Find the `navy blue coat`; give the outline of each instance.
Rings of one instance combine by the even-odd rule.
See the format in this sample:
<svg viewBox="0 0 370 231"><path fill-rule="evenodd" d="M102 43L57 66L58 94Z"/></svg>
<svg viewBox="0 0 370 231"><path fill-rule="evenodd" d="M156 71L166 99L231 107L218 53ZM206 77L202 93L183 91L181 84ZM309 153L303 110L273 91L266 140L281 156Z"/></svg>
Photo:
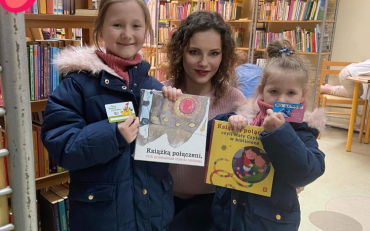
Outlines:
<svg viewBox="0 0 370 231"><path fill-rule="evenodd" d="M286 122L283 126L270 133L262 132L260 135L261 141L270 160L275 169L271 197L267 197L258 195L220 187L216 191L212 208L212 214L215 221L213 231L263 231L267 230L276 231L297 231L300 223L300 207L296 192L296 188L308 185L322 175L325 169L324 154L319 150L316 138L318 134L318 130L309 127L307 123L298 124ZM214 119L226 121L230 115L222 114Z"/></svg>
<svg viewBox="0 0 370 231"><path fill-rule="evenodd" d="M138 114L138 106L140 95L140 89L152 89L161 90L162 84L147 74L150 66L147 62L143 61L136 66L129 67L130 87L126 86L122 80L105 70L78 72L69 73L49 98L45 112L41 133L42 141L54 161L60 166L70 170L70 192L69 196L70 210L70 227L72 231L158 231L167 230L174 213L172 179L168 171L168 164L139 161L133 160L134 142L129 145L119 131L116 123L108 123L105 104L132 101L136 114ZM73 57L69 57L71 61L65 59L59 60L58 66L62 67L66 63L72 65ZM76 70L72 66L70 70Z"/></svg>

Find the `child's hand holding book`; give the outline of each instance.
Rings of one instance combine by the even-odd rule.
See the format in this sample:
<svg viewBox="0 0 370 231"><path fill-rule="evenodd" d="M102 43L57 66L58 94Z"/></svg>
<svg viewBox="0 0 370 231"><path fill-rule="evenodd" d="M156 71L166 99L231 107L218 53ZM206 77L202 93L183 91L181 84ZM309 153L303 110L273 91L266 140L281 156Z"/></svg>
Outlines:
<svg viewBox="0 0 370 231"><path fill-rule="evenodd" d="M234 133L238 133L242 131L242 129L246 127L248 125L248 121L244 116L240 115L234 115L230 117L229 117L228 121L230 124L231 128L232 128Z"/></svg>

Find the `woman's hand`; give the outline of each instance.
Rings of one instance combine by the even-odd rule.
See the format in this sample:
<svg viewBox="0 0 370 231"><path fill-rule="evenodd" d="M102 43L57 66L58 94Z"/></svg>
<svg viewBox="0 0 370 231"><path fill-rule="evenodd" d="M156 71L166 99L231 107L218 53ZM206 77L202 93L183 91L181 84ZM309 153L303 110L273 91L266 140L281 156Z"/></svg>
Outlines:
<svg viewBox="0 0 370 231"><path fill-rule="evenodd" d="M248 125L248 121L244 116L240 115L234 115L229 117L228 122L229 122L234 133L238 133L242 131L242 129L243 129Z"/></svg>
<svg viewBox="0 0 370 231"><path fill-rule="evenodd" d="M163 95L171 101L175 102L182 93L183 92L179 89L173 88L175 87L168 86L164 86L163 85L162 90Z"/></svg>
<svg viewBox="0 0 370 231"><path fill-rule="evenodd" d="M280 113L274 113L273 110L269 109L267 111L267 116L266 116L264 121L263 126L265 132L269 133L281 127L285 122L284 116Z"/></svg>
<svg viewBox="0 0 370 231"><path fill-rule="evenodd" d="M134 116L130 116L126 121L118 123L118 128L120 132L127 142L130 143L134 141L136 139L138 131L139 122L139 118Z"/></svg>

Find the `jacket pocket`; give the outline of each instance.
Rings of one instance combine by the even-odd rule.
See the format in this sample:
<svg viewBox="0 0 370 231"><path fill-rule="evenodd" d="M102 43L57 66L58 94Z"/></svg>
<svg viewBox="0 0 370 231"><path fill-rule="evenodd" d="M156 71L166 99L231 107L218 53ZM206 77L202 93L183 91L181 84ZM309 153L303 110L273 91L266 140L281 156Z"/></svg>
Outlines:
<svg viewBox="0 0 370 231"><path fill-rule="evenodd" d="M259 203L257 202L254 207L254 215L252 219L253 225L252 224L253 230L264 230L285 231L297 231L300 223L300 211L288 211L272 207L265 204Z"/></svg>
<svg viewBox="0 0 370 231"><path fill-rule="evenodd" d="M116 184L80 183L75 183L70 186L69 202L70 204L70 222L71 230L90 230L88 231L97 230L117 230L117 216L115 196L116 192Z"/></svg>

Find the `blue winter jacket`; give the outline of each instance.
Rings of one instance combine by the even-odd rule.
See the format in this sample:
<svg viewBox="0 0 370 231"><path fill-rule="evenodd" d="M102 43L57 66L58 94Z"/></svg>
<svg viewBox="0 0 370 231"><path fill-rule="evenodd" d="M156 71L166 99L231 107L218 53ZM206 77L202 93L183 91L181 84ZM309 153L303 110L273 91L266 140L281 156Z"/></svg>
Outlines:
<svg viewBox="0 0 370 231"><path fill-rule="evenodd" d="M275 169L271 197L267 197L258 195L220 187L216 191L212 208L212 213L215 223L212 231L297 231L300 223L300 207L296 192L296 188L308 185L314 181L323 174L325 169L324 154L319 150L316 138L319 133L315 128L310 128L306 122L300 124L286 122L283 126L270 133L262 132L260 135L261 141L270 160ZM231 114L223 114L214 119L226 121ZM323 121L325 116L321 111L316 114L322 114ZM311 118L318 118L316 115ZM209 123L209 130L211 126Z"/></svg>
<svg viewBox="0 0 370 231"><path fill-rule="evenodd" d="M69 194L70 212L70 231L160 231L167 230L174 213L172 179L168 171L168 164L139 161L134 161L133 156L135 143L128 144L119 131L116 123L108 123L105 105L115 103L131 101L137 115L140 95L140 89L152 89L161 90L162 84L147 74L150 66L147 62L142 61L136 66L128 67L130 79L130 87L126 85L116 73L102 62L91 49L83 48L75 51L67 50L58 57L57 64L61 73L69 73L51 95L48 100L41 132L42 141L54 161L60 166L70 170L70 190Z"/></svg>

